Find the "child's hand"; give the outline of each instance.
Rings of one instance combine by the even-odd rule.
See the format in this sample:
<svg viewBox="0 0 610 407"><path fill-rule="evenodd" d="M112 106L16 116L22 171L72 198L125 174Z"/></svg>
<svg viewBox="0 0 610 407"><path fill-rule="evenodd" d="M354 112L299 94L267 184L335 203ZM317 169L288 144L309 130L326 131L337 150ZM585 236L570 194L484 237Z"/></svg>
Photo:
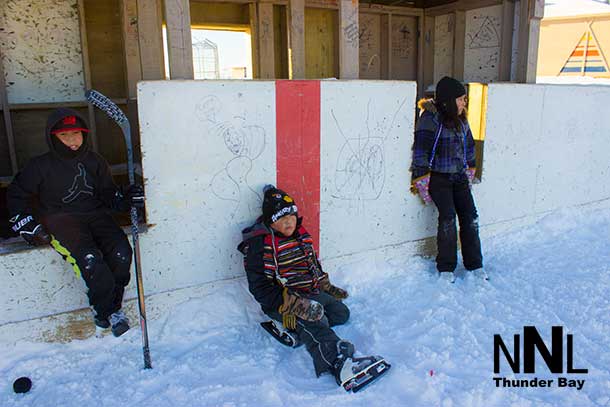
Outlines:
<svg viewBox="0 0 610 407"><path fill-rule="evenodd" d="M347 291L331 284L327 276L320 280L320 286L321 290L336 298L337 300L341 300L345 299L349 296Z"/></svg>
<svg viewBox="0 0 610 407"><path fill-rule="evenodd" d="M480 183L480 181L479 179L475 177L476 169L477 168L471 167L466 169L466 173L468 180L471 185Z"/></svg>
<svg viewBox="0 0 610 407"><path fill-rule="evenodd" d="M429 193L430 173L420 177L412 181L411 191L419 195L425 204L428 204L432 202L432 199Z"/></svg>
<svg viewBox="0 0 610 407"><path fill-rule="evenodd" d="M279 307L279 311L282 315L283 324L286 329L292 330L296 329L296 319L298 318L310 321L318 321L324 316L324 309L322 305L316 301L300 297L295 294L288 292L288 288L285 288L283 294L283 304Z"/></svg>
<svg viewBox="0 0 610 407"><path fill-rule="evenodd" d="M23 215L17 215L9 220L13 225L12 230L17 233L29 244L34 246L38 246L50 244L51 238L43 226L36 221L31 215L21 216Z"/></svg>

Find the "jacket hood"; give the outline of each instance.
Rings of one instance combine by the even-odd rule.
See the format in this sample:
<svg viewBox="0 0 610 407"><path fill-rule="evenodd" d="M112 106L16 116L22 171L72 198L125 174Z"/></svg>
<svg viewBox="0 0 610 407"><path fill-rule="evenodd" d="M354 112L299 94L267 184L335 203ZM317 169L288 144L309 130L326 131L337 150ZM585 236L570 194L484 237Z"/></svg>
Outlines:
<svg viewBox="0 0 610 407"><path fill-rule="evenodd" d="M263 220L263 216L260 216L254 224L242 230L242 242L238 245L237 249L245 255L247 250L248 241L258 236L266 235L271 234L271 228L265 224ZM299 230L299 229L302 224L303 218L298 216L295 232Z"/></svg>
<svg viewBox="0 0 610 407"><path fill-rule="evenodd" d="M435 102L433 98L423 98L418 101L417 105L420 110L430 112L434 114L438 111L436 107Z"/></svg>
<svg viewBox="0 0 610 407"><path fill-rule="evenodd" d="M86 121L80 113L72 109L66 108L60 108L53 111L48 117L45 134L46 141L50 151L57 156L64 159L66 158L59 154L52 139L53 136L51 132L55 125L59 123L63 119L69 116L75 116L79 120L86 125ZM74 158L79 157L89 151L89 138L87 133L83 131L83 146L78 150L78 154Z"/></svg>

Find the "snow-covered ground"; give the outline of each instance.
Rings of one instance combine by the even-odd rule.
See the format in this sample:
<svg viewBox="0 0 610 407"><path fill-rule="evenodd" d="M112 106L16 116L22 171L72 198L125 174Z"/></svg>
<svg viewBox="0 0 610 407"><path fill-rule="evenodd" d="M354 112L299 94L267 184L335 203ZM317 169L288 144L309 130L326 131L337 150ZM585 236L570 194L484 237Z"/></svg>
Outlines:
<svg viewBox="0 0 610 407"><path fill-rule="evenodd" d="M382 380L358 394L346 394L329 375L316 379L310 358L304 347L294 350L280 346L256 324L263 319L243 280L220 282L214 294L184 302L159 319L148 321L154 369L143 371L139 330L134 329L121 338L106 337L63 344L36 344L0 345L0 406L49 406L53 407L114 406L362 406L610 406L610 210L578 209L553 212L537 223L484 241L485 259L491 279L488 283L460 271L455 285L436 279L433 260L415 257L347 263L330 276L334 282L349 289L351 295L347 302L353 313L349 323L336 329L339 335L354 342L360 352L383 354L394 366ZM512 349L512 335L522 332L523 325L535 325L550 347L551 326L559 325L574 336L574 368L589 368L587 375L569 375L570 379L587 379L583 388L496 388L493 381L493 334L500 334ZM30 376L34 384L29 394L17 395L12 392L12 380L23 375ZM546 367L539 359L536 377L558 379ZM502 375L510 377L507 364L502 358Z"/></svg>

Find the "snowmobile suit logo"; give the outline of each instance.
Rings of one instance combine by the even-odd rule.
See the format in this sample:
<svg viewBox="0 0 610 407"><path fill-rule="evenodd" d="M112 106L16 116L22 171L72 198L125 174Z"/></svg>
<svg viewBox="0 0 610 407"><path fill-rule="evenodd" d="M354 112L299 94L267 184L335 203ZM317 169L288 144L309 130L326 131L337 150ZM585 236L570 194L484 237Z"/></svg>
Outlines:
<svg viewBox="0 0 610 407"><path fill-rule="evenodd" d="M86 176L86 171L84 166L82 163L78 163L79 173L75 176L71 187L69 188L68 193L61 201L65 203L70 203L77 199L81 194L89 195L93 195L94 188L88 184Z"/></svg>

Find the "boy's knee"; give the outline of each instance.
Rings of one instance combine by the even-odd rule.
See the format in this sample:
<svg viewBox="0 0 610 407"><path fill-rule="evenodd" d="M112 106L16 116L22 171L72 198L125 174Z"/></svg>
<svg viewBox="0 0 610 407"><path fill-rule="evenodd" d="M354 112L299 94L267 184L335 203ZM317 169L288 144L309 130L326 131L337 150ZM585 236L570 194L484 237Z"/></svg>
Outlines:
<svg viewBox="0 0 610 407"><path fill-rule="evenodd" d="M333 311L331 316L329 314L329 321L331 326L337 325L341 325L345 323L349 320L350 315L350 311L348 307L343 303L339 302Z"/></svg>

